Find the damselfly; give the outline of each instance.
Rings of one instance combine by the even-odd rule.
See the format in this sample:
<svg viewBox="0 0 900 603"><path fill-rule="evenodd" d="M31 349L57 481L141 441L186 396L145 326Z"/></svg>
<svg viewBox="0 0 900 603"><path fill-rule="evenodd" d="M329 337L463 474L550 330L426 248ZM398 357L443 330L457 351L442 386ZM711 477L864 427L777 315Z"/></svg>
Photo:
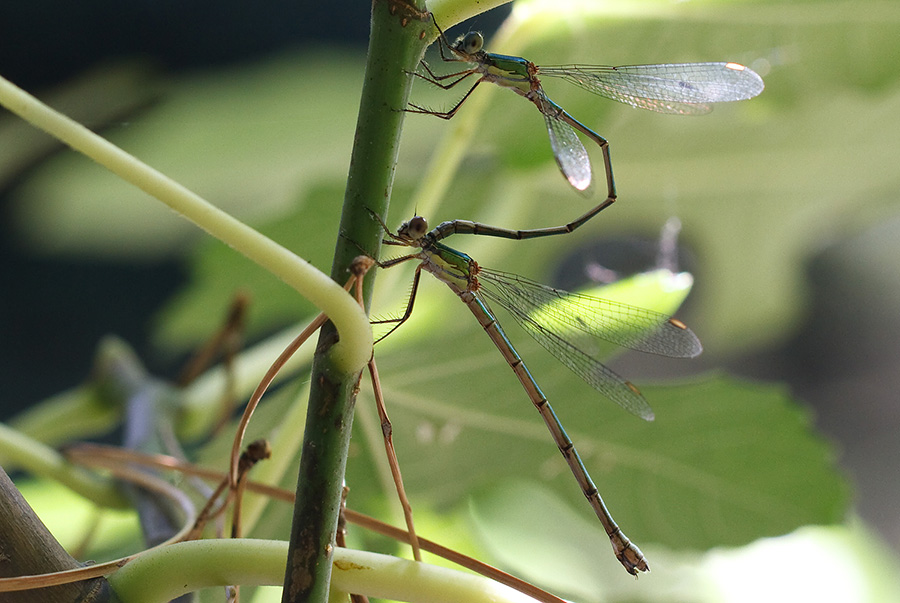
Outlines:
<svg viewBox="0 0 900 603"><path fill-rule="evenodd" d="M710 103L744 100L757 96L765 88L761 77L749 68L734 62L716 62L617 66L572 65L540 66L520 57L489 53L483 49L484 39L480 32L469 32L451 44L435 21L439 34L438 40L441 57L444 61L470 63L472 67L454 73L436 75L423 60L421 64L427 73L414 75L444 89L450 89L473 75L480 76L455 106L448 111L434 111L418 105L410 104L409 112L430 114L446 119L452 118L481 82L487 81L512 90L532 102L544 117L553 153L560 170L571 186L580 191L588 191L592 183L592 171L588 155L575 130L600 145L606 174L608 203L615 201L616 192L607 140L576 119L549 98L542 88L539 76L562 78L594 94L640 108L662 113L681 114L701 114L711 110Z"/></svg>
<svg viewBox="0 0 900 603"><path fill-rule="evenodd" d="M515 231L458 220L444 223L429 232L425 218L417 216L404 223L394 235L381 223L390 238L384 243L418 248L418 252L378 263L382 267L390 267L411 260L421 260L416 269L409 303L402 317L385 322L396 322L395 329L411 315L422 269L428 271L451 288L470 309L512 369L542 417L580 487L608 534L615 554L627 571L633 575L649 569L641 551L624 534L613 519L576 450L543 393L500 326L488 302L494 303L506 309L527 332L553 355L601 393L632 413L648 420L653 420L653 412L637 387L614 372L585 351L587 341L600 338L631 349L673 357L695 357L702 349L698 339L683 323L660 313L616 302L554 289L513 274L483 268L467 255L439 242L452 234L476 234L515 239L523 239L569 232L571 225L547 229Z"/></svg>

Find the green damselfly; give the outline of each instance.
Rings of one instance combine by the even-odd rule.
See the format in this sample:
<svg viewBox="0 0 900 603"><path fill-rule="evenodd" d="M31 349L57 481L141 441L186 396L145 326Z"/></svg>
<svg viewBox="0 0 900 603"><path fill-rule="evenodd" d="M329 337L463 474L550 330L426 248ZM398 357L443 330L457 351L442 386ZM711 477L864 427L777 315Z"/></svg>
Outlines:
<svg viewBox="0 0 900 603"><path fill-rule="evenodd" d="M607 184L608 204L615 200L616 192L607 140L573 117L548 97L542 87L538 76L562 78L594 94L640 108L662 113L679 114L701 114L711 110L710 103L744 100L757 96L765 88L761 77L749 68L734 62L717 62L615 66L574 65L538 66L524 58L491 53L483 49L484 39L480 32L469 32L451 44L435 21L439 33L438 40L441 57L444 61L470 63L472 67L454 73L436 75L425 62L420 62L427 74L413 74L443 89L451 89L474 74L480 76L454 107L442 112L411 104L406 111L433 115L446 119L451 119L480 83L487 81L512 90L532 102L544 117L553 153L561 172L570 184L579 191L589 191L592 183L592 171L588 155L575 130L597 143L601 147Z"/></svg>
<svg viewBox="0 0 900 603"><path fill-rule="evenodd" d="M421 260L415 272L410 299L405 312L400 318L380 321L397 323L385 336L401 325L411 314L422 270L428 271L451 288L469 308L511 367L544 421L580 487L609 536L615 555L630 574L650 569L639 548L627 538L612 517L571 441L543 393L502 329L488 303L492 302L506 309L529 334L559 360L598 391L630 412L647 420L653 420L653 412L637 388L584 351L592 340L600 338L631 349L673 357L694 357L702 351L699 340L683 323L664 314L611 301L551 288L513 274L483 268L467 255L442 244L442 240L454 234L473 234L515 239L526 239L570 232L597 211L593 210L577 221L564 226L532 230L509 230L461 220L445 222L429 232L426 220L419 215L402 224L395 235L382 223L389 238L384 243L418 248L419 252L380 262L379 267L389 267L411 260Z"/></svg>

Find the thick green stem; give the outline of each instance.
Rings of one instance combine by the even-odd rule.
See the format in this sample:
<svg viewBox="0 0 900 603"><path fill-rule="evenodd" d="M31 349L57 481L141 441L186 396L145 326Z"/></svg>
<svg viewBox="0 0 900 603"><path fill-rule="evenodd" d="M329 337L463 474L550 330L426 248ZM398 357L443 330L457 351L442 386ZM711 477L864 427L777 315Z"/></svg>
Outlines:
<svg viewBox="0 0 900 603"><path fill-rule="evenodd" d="M384 217L389 203L399 148L400 132L410 87L409 71L414 70L427 45L432 24L420 9L397 0L375 0L372 10L371 31L365 79L339 234L331 276L335 281L344 282L349 275L348 268L353 259L364 251L377 255L383 234L380 225L370 216L369 210ZM311 379L310 401L305 429L284 588L283 601L293 603L310 601L324 603L328 600L334 544L357 386L360 374L337 370L327 352L337 340L333 326L328 322L322 330ZM371 275L366 282L365 300L368 307L373 279Z"/></svg>
<svg viewBox="0 0 900 603"><path fill-rule="evenodd" d="M121 600L130 603L165 603L183 594L203 588L233 584L252 585L275 585L280 579L280 570L288 545L282 541L243 539L205 539L197 541L183 542L146 552L109 577L110 584ZM482 577L446 568L350 549L337 549L334 560L334 586L341 591L416 603L535 603L531 599L505 586Z"/></svg>

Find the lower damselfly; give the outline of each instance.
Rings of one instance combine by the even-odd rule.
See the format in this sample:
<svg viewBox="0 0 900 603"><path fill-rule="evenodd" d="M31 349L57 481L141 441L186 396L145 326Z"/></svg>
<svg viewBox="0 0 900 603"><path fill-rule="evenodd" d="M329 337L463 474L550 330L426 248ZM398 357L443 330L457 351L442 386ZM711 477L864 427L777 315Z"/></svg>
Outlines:
<svg viewBox="0 0 900 603"><path fill-rule="evenodd" d="M450 287L469 308L510 366L541 416L580 487L609 536L615 555L630 574L650 569L639 548L628 539L613 519L579 455L545 396L502 329L488 301L506 309L523 329L559 360L598 391L628 411L649 421L654 418L651 408L636 386L626 380L584 351L591 340L603 339L627 348L671 357L688 358L699 354L702 348L696 336L681 322L664 314L612 301L551 288L519 276L482 267L467 255L439 242L454 234L474 234L514 239L526 239L570 232L573 225L533 230L510 230L459 220L442 223L430 232L425 218L417 216L401 225L395 235L382 223L388 238L386 244L418 248L418 252L380 262L378 266L386 268L411 260L419 260L406 310L400 318L376 322L396 323L388 334L408 319L412 312L422 270L429 272ZM593 210L575 222L582 223L597 211Z"/></svg>

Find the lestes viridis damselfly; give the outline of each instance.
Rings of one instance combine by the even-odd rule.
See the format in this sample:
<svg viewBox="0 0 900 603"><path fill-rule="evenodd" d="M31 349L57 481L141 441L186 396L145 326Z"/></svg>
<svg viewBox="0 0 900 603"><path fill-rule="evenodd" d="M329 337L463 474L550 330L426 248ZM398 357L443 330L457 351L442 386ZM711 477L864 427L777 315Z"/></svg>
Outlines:
<svg viewBox="0 0 900 603"><path fill-rule="evenodd" d="M386 336L411 316L421 273L424 269L449 286L469 308L510 366L543 419L580 487L605 529L617 558L631 575L650 569L639 548L628 539L613 519L574 446L543 393L500 326L488 304L492 302L506 309L533 338L565 365L601 393L632 413L647 420L653 420L653 412L637 387L582 350L586 341L599 338L627 348L672 357L689 358L699 354L702 348L696 336L680 321L660 313L616 302L554 289L513 274L483 268L467 255L439 242L454 234L474 234L514 239L532 238L569 232L585 221L584 216L574 223L554 228L515 231L459 220L443 223L429 232L425 218L417 216L401 225L396 234L381 224L390 238L384 243L419 248L418 252L377 263L383 269L411 260L421 260L415 272L409 303L403 317L378 322L396 322Z"/></svg>
<svg viewBox="0 0 900 603"><path fill-rule="evenodd" d="M446 119L452 118L481 82L487 81L512 90L535 104L545 119L553 154L564 177L578 191L589 192L592 182L592 171L588 155L575 130L597 143L601 148L607 184L607 205L615 201L616 195L608 141L573 117L548 97L542 87L538 76L562 78L594 94L639 108L670 114L701 114L711 111L710 103L727 102L750 99L761 93L764 87L762 78L749 68L735 62L713 62L615 66L581 65L539 66L521 57L489 53L483 49L484 38L480 32L469 32L451 44L435 21L438 32L439 51L443 61L467 63L474 66L457 72L443 75L436 75L423 60L421 64L427 74L413 74L442 89L451 89L474 74L480 76L454 107L444 113L410 103L408 112L430 114Z"/></svg>

